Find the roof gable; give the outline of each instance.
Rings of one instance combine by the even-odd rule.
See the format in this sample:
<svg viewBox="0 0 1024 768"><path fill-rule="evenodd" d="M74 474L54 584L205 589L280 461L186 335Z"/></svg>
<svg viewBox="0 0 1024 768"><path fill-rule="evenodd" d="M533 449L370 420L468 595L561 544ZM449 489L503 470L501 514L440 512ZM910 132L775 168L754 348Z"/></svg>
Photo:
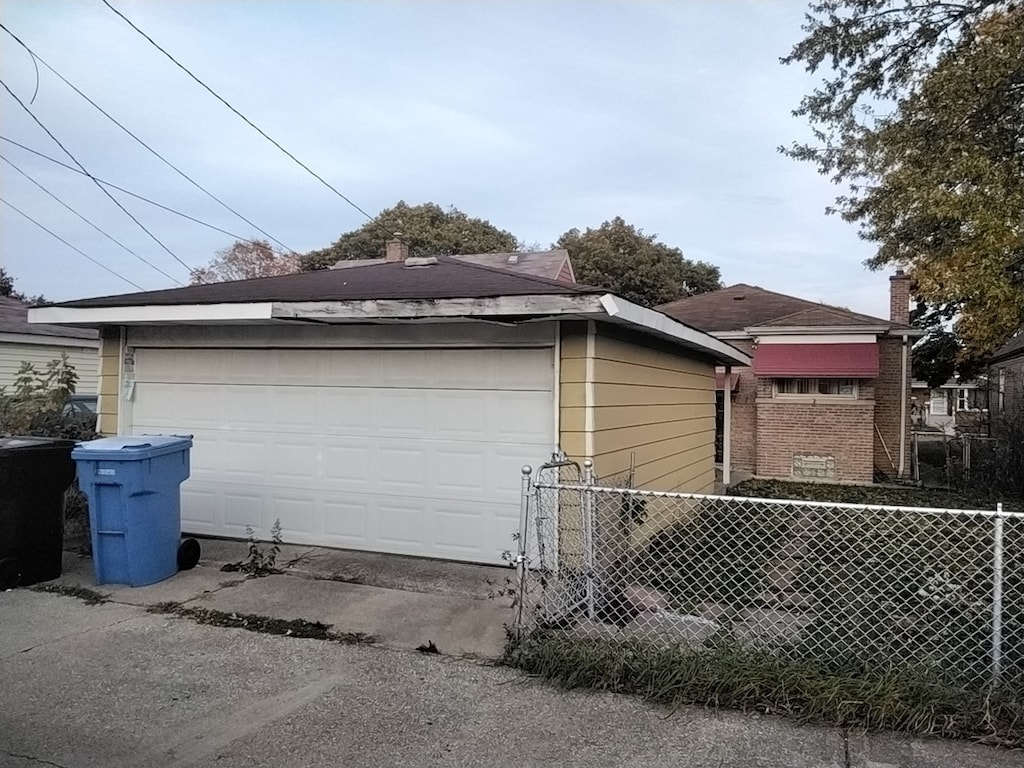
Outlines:
<svg viewBox="0 0 1024 768"><path fill-rule="evenodd" d="M891 321L858 313L839 307L818 303L745 284L737 284L720 290L682 299L659 307L661 311L676 319L708 332L741 331L746 328L760 326L793 327L892 326Z"/></svg>
<svg viewBox="0 0 1024 768"><path fill-rule="evenodd" d="M1019 356L1024 356L1024 331L1021 331L1002 346L993 355L992 362L997 362Z"/></svg>

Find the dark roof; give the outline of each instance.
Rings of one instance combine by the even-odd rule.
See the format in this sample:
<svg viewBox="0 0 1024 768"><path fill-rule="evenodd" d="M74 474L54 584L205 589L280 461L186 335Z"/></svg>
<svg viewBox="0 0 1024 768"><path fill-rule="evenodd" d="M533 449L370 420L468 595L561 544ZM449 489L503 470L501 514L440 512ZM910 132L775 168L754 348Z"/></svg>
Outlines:
<svg viewBox="0 0 1024 768"><path fill-rule="evenodd" d="M26 335L88 339L92 340L98 338L98 332L94 330L59 325L43 324L29 324L27 318L30 305L19 300L7 297L0 297L0 333L22 334Z"/></svg>
<svg viewBox="0 0 1024 768"><path fill-rule="evenodd" d="M995 352L992 358L992 362L996 362L1019 356L1024 356L1024 331L1021 331L1007 342Z"/></svg>
<svg viewBox="0 0 1024 768"><path fill-rule="evenodd" d="M64 307L104 307L232 303L385 300L429 300L463 298L491 298L503 296L584 294L604 294L605 290L466 262L442 256L428 266L411 266L403 262L372 263L343 269L323 270L279 276L77 300L60 304Z"/></svg>
<svg viewBox="0 0 1024 768"><path fill-rule="evenodd" d="M723 289L679 300L657 308L671 317L707 332L740 331L748 327L760 326L825 327L894 325L888 320L853 312L843 308L818 303L744 284L737 284Z"/></svg>
<svg viewBox="0 0 1024 768"><path fill-rule="evenodd" d="M453 258L471 263L498 268L521 274L530 274L554 280L558 280L569 259L568 251L564 249L556 249L551 251L541 252L517 253L493 253L454 255Z"/></svg>

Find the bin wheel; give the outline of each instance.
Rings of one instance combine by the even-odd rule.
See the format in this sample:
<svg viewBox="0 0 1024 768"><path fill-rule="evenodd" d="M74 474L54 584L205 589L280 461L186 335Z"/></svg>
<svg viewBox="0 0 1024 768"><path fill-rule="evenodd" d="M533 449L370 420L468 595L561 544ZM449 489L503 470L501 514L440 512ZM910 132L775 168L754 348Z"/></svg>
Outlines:
<svg viewBox="0 0 1024 768"><path fill-rule="evenodd" d="M21 567L19 559L15 557L0 558L0 589L9 589L19 586L21 573Z"/></svg>
<svg viewBox="0 0 1024 768"><path fill-rule="evenodd" d="M201 550L199 542L191 537L182 541L178 549L177 558L178 570L189 570L195 567L200 558Z"/></svg>

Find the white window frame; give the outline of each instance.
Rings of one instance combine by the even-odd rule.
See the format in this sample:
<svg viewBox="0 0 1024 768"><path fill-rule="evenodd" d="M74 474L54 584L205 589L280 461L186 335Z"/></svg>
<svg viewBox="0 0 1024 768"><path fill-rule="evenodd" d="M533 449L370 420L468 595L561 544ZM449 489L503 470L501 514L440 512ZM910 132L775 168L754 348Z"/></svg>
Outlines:
<svg viewBox="0 0 1024 768"><path fill-rule="evenodd" d="M772 396L777 399L801 401L827 400L841 402L853 401L859 399L859 380L851 377L834 378L830 377L772 377ZM852 391L848 394L822 394L818 392L818 382L822 380L829 381L852 382ZM784 381L796 381L798 380L807 381L811 391L805 394L780 391L779 382Z"/></svg>

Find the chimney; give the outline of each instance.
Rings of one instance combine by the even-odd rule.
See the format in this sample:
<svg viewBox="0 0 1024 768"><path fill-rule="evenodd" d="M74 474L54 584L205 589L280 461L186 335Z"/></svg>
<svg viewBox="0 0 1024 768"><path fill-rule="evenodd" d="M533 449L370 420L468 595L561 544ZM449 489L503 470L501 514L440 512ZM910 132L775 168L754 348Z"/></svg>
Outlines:
<svg viewBox="0 0 1024 768"><path fill-rule="evenodd" d="M895 324L910 325L910 292L911 280L910 276L905 274L903 268L897 268L896 274L890 277L890 320Z"/></svg>
<svg viewBox="0 0 1024 768"><path fill-rule="evenodd" d="M409 256L409 248L408 244L399 239L391 239L386 242L385 257L385 262L404 262Z"/></svg>

